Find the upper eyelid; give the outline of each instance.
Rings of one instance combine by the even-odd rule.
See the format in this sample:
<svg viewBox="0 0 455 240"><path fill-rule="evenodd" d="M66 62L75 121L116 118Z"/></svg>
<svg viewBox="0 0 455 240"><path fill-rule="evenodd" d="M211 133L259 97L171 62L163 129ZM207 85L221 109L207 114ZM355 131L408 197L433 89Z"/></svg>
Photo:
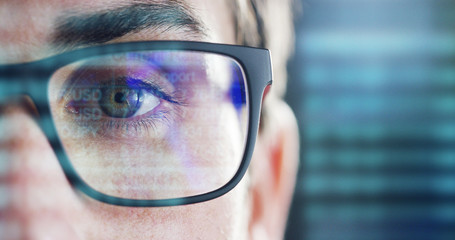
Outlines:
<svg viewBox="0 0 455 240"><path fill-rule="evenodd" d="M73 87L78 84L82 78L81 78L77 76L81 76L90 71L91 68L96 71L96 67L92 66L90 66L90 62L85 62L78 66L68 75L67 79L65 79L63 84L61 88L65 90L59 95L58 100L61 101L64 97L68 95L68 92L75 88ZM86 81L90 84L88 85L94 84L92 83L96 81L85 79L86 78L82 79ZM167 71L166 69L154 68L153 67L154 70L159 72L164 71L162 70ZM149 67L152 68L152 66Z"/></svg>
<svg viewBox="0 0 455 240"><path fill-rule="evenodd" d="M144 81L139 79L133 79L134 83L135 83L141 87L143 88L147 88L146 90L149 92L153 93L154 95L159 94L162 96L156 96L158 97L169 102L177 104L180 104L172 95L171 93L168 93L162 88L158 85L154 83L148 81Z"/></svg>

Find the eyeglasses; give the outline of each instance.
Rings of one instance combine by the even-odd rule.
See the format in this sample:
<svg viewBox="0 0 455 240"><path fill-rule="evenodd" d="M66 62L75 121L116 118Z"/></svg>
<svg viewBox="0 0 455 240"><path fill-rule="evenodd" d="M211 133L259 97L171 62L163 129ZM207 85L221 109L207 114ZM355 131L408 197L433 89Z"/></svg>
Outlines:
<svg viewBox="0 0 455 240"><path fill-rule="evenodd" d="M34 102L39 114L37 121L48 139L70 183L88 196L105 203L124 206L139 206L143 207L180 205L200 202L219 197L234 188L245 174L251 158L257 133L262 99L265 88L272 83L270 54L268 50L241 46L181 41L154 41L112 44L76 50L34 62L0 66L0 99L5 102L9 96L17 94L28 94Z"/></svg>

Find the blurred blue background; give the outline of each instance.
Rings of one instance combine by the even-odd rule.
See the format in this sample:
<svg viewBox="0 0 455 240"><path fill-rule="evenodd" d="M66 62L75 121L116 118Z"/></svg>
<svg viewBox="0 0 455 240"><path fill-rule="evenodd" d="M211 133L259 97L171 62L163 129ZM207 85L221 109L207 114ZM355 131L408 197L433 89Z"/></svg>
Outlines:
<svg viewBox="0 0 455 240"><path fill-rule="evenodd" d="M299 121L301 138L301 161L297 186L285 239L327 240L376 239L435 239L455 239L455 1L433 0L304 0L303 5L303 15L296 21L296 53L289 65L290 79L286 98L295 112Z"/></svg>

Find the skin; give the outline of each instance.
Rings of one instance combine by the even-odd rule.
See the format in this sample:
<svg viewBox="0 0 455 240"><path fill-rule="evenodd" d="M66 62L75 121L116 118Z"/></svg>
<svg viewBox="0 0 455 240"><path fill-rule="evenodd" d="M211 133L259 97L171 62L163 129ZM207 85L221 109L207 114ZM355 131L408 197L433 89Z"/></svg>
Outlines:
<svg viewBox="0 0 455 240"><path fill-rule="evenodd" d="M283 236L288 209L294 185L298 151L297 128L293 115L285 103L272 95L266 101L269 118L266 126L260 133L249 172L235 188L224 196L207 202L184 206L153 208L118 207L98 202L73 189L66 179L49 143L33 119L31 104L22 98L16 98L1 104L0 119L0 197L0 231L3 239L195 239L279 239ZM82 12L114 6L125 1L99 0L27 0L5 1L1 0L0 8L0 64L34 61L58 53L56 49L49 41L54 22L61 13L70 10L76 10ZM235 44L233 21L225 1L201 0L187 0L207 30L206 36L190 36L178 31L159 32L147 29L115 39L110 42L122 42L142 40L194 40L210 42Z"/></svg>

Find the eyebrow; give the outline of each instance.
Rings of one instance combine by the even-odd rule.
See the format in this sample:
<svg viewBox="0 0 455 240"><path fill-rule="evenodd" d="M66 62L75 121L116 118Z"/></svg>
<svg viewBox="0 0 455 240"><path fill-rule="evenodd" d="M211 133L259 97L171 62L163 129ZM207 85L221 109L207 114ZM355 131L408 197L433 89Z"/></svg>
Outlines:
<svg viewBox="0 0 455 240"><path fill-rule="evenodd" d="M161 33L172 30L182 30L188 34L199 36L205 35L203 24L197 19L191 9L182 2L177 0L161 3L135 3L113 9L109 9L91 13L87 13L58 17L55 26L55 30L52 36L51 42L55 45L62 48L91 45L104 43L127 34L138 32L147 28L160 29Z"/></svg>

